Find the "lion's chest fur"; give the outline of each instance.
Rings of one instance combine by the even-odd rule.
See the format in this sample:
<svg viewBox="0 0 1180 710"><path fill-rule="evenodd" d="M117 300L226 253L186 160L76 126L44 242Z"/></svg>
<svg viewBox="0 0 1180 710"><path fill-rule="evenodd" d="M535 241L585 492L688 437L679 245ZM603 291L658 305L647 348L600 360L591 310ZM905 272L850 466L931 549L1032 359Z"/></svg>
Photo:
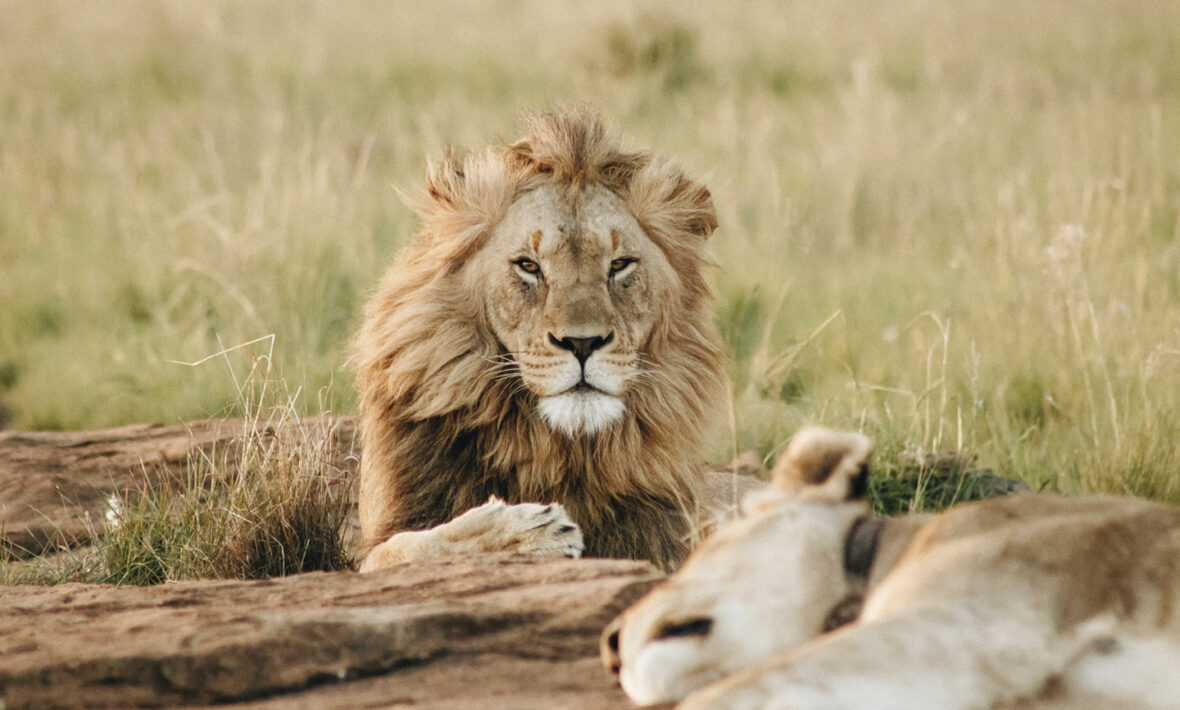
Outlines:
<svg viewBox="0 0 1180 710"><path fill-rule="evenodd" d="M474 428L461 429L452 416L402 424L394 437L397 447L416 454L417 465L405 468L382 490L361 490L361 501L382 497L387 503L377 539L400 530L432 528L486 501L492 494L510 503L559 502L583 529L587 556L647 558L669 567L679 563L689 549L692 519L696 512L695 485L701 468L684 462L681 454L668 449L670 443L653 436L638 444L625 438L644 436L639 425L630 418L602 435L574 439L550 430L521 403L502 418ZM382 481L371 476L361 482ZM638 452L634 459L626 452ZM663 465L668 470L652 470Z"/></svg>

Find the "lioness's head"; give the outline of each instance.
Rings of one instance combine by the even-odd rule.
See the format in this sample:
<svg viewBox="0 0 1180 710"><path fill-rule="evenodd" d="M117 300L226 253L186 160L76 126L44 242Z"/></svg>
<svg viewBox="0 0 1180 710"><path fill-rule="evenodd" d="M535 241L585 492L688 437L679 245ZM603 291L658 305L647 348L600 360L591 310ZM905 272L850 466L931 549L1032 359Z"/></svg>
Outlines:
<svg viewBox="0 0 1180 710"><path fill-rule="evenodd" d="M821 635L852 590L845 569L846 542L855 523L869 512L861 496L873 445L861 435L809 427L798 433L774 470L774 490L750 494L744 515L705 540L673 576L619 616L603 633L602 658L619 676L623 688L636 703L647 704L680 700L692 691Z"/></svg>
<svg viewBox="0 0 1180 710"><path fill-rule="evenodd" d="M673 331L682 331L686 308L695 312L707 291L701 271L709 262L703 243L717 224L709 192L666 163L655 162L647 153L625 151L597 117L586 112L565 110L531 118L529 137L499 151L457 159L451 156L431 172L427 195L416 204L427 232L453 234L457 225L463 250L460 275L499 348L494 363L503 378L515 378L536 397L536 411L552 428L570 436L599 433L625 414L632 385L646 374Z"/></svg>

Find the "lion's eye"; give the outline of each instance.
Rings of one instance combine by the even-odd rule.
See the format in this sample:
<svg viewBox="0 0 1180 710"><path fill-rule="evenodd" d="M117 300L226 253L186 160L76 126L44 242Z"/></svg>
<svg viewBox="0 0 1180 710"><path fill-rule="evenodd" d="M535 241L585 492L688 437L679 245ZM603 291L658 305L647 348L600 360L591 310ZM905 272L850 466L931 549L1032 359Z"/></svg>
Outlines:
<svg viewBox="0 0 1180 710"><path fill-rule="evenodd" d="M625 270L633 264L637 262L638 259L626 257L612 260L610 264L610 271L612 276L616 275Z"/></svg>
<svg viewBox="0 0 1180 710"><path fill-rule="evenodd" d="M517 268L527 274L534 275L539 275L541 270L539 264L532 260L525 258L521 258L513 262Z"/></svg>

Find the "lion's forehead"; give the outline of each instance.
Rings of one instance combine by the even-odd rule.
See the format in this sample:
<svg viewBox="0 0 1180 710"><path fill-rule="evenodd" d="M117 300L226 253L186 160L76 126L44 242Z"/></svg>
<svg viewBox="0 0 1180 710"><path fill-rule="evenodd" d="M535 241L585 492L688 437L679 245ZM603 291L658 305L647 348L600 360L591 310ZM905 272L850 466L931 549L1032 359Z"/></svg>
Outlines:
<svg viewBox="0 0 1180 710"><path fill-rule="evenodd" d="M620 250L635 250L641 248L646 236L623 199L606 188L592 184L574 196L555 186L543 186L527 191L517 198L497 230L505 239L520 243L525 242L541 256L546 257L568 254L590 258L601 258Z"/></svg>
<svg viewBox="0 0 1180 710"><path fill-rule="evenodd" d="M500 226L500 231L512 231L520 233L513 235L523 237L529 234L528 229L545 227L565 230L574 224L576 211L575 206L559 191L547 185L524 192L515 199Z"/></svg>
<svg viewBox="0 0 1180 710"><path fill-rule="evenodd" d="M598 238L609 240L612 233L618 233L619 237L625 241L631 239L646 238L636 219L622 198L606 189L596 186L592 186L583 193L580 212L583 231L593 235Z"/></svg>

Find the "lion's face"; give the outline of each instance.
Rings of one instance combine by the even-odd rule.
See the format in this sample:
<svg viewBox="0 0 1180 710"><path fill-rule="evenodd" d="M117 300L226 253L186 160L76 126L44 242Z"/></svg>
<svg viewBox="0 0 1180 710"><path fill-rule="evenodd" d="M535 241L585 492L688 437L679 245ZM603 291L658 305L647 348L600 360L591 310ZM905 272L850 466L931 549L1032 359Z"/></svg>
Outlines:
<svg viewBox="0 0 1180 710"><path fill-rule="evenodd" d="M473 276L492 330L507 354L497 364L507 377L518 376L525 387L537 396L539 414L555 429L570 436L587 435L605 429L624 414L627 389L643 371L643 348L676 286L676 275L662 252L645 233L621 197L603 187L592 184L575 195L559 185L542 185L517 197L475 260Z"/></svg>
<svg viewBox="0 0 1180 710"><path fill-rule="evenodd" d="M785 498L776 504L770 496L764 496L761 510L727 525L703 543L676 574L623 613L606 632L604 653L618 674L622 687L637 704L677 701L695 690L819 636L829 611L848 591L843 569L843 546L847 531L856 517L865 513L863 504L834 506L798 503Z"/></svg>

